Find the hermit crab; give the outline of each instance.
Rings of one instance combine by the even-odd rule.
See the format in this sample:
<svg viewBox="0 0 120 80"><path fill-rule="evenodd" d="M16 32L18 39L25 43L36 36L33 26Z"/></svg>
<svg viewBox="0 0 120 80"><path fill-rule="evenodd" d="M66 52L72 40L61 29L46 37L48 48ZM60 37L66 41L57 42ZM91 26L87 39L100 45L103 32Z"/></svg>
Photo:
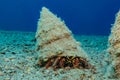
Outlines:
<svg viewBox="0 0 120 80"><path fill-rule="evenodd" d="M69 57L67 56L61 56L63 57L59 56L53 56L47 60L44 61L44 59L39 59L38 64L39 66L44 67L47 69L50 67L51 67L55 70L60 68L64 68L62 69L67 68L72 68L85 69L89 69L90 68L90 64L87 63L89 62L85 61L87 60L77 56L76 57L70 56Z"/></svg>
<svg viewBox="0 0 120 80"><path fill-rule="evenodd" d="M90 64L88 62L88 57L84 50L80 47L80 43L76 41L73 37L71 32L65 24L61 19L56 17L53 13L48 10L47 8L43 7L41 12L39 22L38 20L38 25L36 35L35 37L37 41L36 44L36 50L39 56L39 59L37 64L42 67L45 67L47 70L49 67L53 67L54 69L70 67L71 68L75 68L86 69L90 68Z"/></svg>

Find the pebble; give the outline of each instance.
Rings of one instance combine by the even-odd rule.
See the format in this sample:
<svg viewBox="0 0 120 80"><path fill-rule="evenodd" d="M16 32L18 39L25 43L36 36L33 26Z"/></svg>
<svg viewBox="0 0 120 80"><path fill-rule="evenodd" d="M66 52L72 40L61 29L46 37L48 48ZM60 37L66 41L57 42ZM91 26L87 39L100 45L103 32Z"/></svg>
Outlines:
<svg viewBox="0 0 120 80"><path fill-rule="evenodd" d="M4 74L1 70L0 72L0 76L3 76Z"/></svg>
<svg viewBox="0 0 120 80"><path fill-rule="evenodd" d="M15 57L10 57L9 60L15 60Z"/></svg>
<svg viewBox="0 0 120 80"><path fill-rule="evenodd" d="M27 57L28 60L32 60L34 58L32 57Z"/></svg>
<svg viewBox="0 0 120 80"><path fill-rule="evenodd" d="M10 78L6 78L5 80L10 80Z"/></svg>
<svg viewBox="0 0 120 80"><path fill-rule="evenodd" d="M32 68L28 67L25 72L26 74L30 74L31 73L31 69Z"/></svg>
<svg viewBox="0 0 120 80"><path fill-rule="evenodd" d="M9 62L9 58L4 58L5 63L6 62Z"/></svg>
<svg viewBox="0 0 120 80"><path fill-rule="evenodd" d="M3 68L7 70L11 68L10 67L6 65L6 66Z"/></svg>

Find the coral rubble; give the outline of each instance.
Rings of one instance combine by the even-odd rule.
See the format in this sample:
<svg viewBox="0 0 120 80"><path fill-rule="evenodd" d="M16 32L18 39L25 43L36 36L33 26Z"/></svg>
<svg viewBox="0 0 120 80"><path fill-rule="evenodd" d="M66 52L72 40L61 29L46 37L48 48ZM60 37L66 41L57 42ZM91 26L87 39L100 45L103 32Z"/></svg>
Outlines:
<svg viewBox="0 0 120 80"><path fill-rule="evenodd" d="M46 68L53 67L54 69L59 68L63 68L67 67L74 68L80 68L85 69L90 67L90 64L88 64L88 57L84 50L80 47L80 43L76 41L73 37L71 32L65 24L63 20L62 22L61 19L56 16L46 8L44 7L43 7L41 12L40 13L40 20L39 18L37 29L36 36L35 36L37 41L36 46L36 51L37 51L39 56L38 65L41 66L45 66Z"/></svg>
<svg viewBox="0 0 120 80"><path fill-rule="evenodd" d="M114 22L113 26L111 30L111 34L110 34L108 42L109 42L109 46L108 51L111 55L113 60L112 64L114 68L115 72L115 75L120 78L120 11L119 11L116 16L115 23Z"/></svg>

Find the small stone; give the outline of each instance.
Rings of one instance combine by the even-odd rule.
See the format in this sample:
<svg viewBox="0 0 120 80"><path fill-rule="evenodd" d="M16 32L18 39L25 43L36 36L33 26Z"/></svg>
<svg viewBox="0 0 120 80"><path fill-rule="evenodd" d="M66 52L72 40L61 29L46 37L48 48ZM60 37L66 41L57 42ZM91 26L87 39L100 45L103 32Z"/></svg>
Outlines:
<svg viewBox="0 0 120 80"><path fill-rule="evenodd" d="M9 60L15 60L15 57L10 57Z"/></svg>
<svg viewBox="0 0 120 80"><path fill-rule="evenodd" d="M6 65L6 66L4 67L7 71L10 67Z"/></svg>
<svg viewBox="0 0 120 80"><path fill-rule="evenodd" d="M27 57L28 60L32 60L34 58L31 57Z"/></svg>
<svg viewBox="0 0 120 80"><path fill-rule="evenodd" d="M6 78L5 80L10 80L10 78Z"/></svg>
<svg viewBox="0 0 120 80"><path fill-rule="evenodd" d="M55 76L59 75L58 71L55 71L54 74Z"/></svg>
<svg viewBox="0 0 120 80"><path fill-rule="evenodd" d="M6 62L9 62L9 59L8 58L4 58L5 63Z"/></svg>
<svg viewBox="0 0 120 80"><path fill-rule="evenodd" d="M3 76L4 74L1 70L0 72L0 76Z"/></svg>
<svg viewBox="0 0 120 80"><path fill-rule="evenodd" d="M29 66L25 72L27 74L31 73L31 68Z"/></svg>
<svg viewBox="0 0 120 80"><path fill-rule="evenodd" d="M2 71L2 67L0 67L0 71Z"/></svg>

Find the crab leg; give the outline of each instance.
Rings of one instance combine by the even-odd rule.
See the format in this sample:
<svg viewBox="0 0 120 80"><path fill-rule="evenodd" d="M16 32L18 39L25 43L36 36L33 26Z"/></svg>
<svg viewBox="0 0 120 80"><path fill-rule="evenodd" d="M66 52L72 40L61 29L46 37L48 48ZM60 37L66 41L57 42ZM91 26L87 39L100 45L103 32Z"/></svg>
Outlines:
<svg viewBox="0 0 120 80"><path fill-rule="evenodd" d="M73 65L74 68L79 68L79 58L75 58Z"/></svg>
<svg viewBox="0 0 120 80"><path fill-rule="evenodd" d="M61 59L59 64L60 68L64 68L64 66L65 58L63 58Z"/></svg>
<svg viewBox="0 0 120 80"><path fill-rule="evenodd" d="M84 68L89 68L89 66L86 60L80 58L80 66L82 66Z"/></svg>
<svg viewBox="0 0 120 80"><path fill-rule="evenodd" d="M51 60L48 60L47 64L45 66L46 70L47 69L52 65L53 61L53 59L49 59Z"/></svg>
<svg viewBox="0 0 120 80"><path fill-rule="evenodd" d="M54 69L56 68L58 63L61 58L62 57L57 57L54 62L53 65L52 65Z"/></svg>

